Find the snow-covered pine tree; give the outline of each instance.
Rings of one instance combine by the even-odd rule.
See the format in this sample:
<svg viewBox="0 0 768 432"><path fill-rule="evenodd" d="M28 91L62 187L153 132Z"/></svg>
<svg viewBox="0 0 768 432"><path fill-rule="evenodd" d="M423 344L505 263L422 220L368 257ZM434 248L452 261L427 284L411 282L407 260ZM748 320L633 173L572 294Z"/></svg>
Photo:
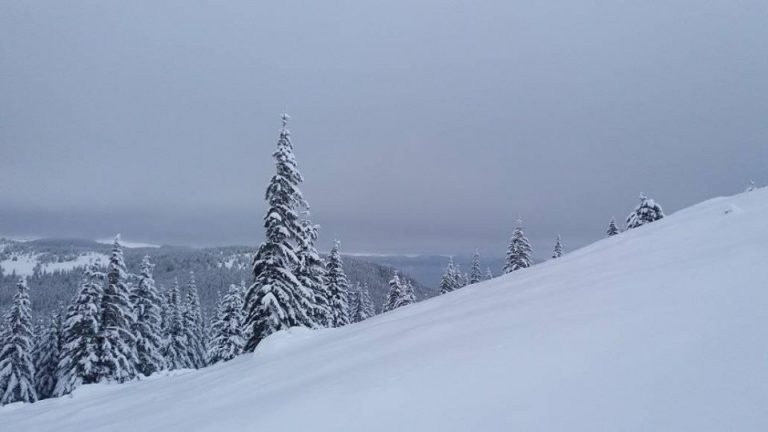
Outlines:
<svg viewBox="0 0 768 432"><path fill-rule="evenodd" d="M167 294L167 301L168 307L166 328L164 336L164 344L162 353L168 370L171 370L194 367L187 354L187 340L185 335L180 293L178 280L176 279Z"/></svg>
<svg viewBox="0 0 768 432"><path fill-rule="evenodd" d="M164 352L167 341L169 316L168 292L161 284L158 290L158 292L160 303L159 313L160 321L159 330L160 328L160 343L161 341L160 350L161 355L164 359ZM165 365L165 360L163 360L163 364Z"/></svg>
<svg viewBox="0 0 768 432"><path fill-rule="evenodd" d="M273 332L298 325L311 327L315 325L310 307L314 299L313 293L300 282L295 273L300 266L297 250L297 244L302 236L304 228L297 210L308 207L298 187L303 179L297 167L287 126L288 115L283 115L283 124L276 150L273 154L276 166L276 173L270 180L265 197L269 208L264 217L265 239L257 251L253 264L254 282L248 290L245 300L245 330L247 337L245 351L253 351L260 341Z"/></svg>
<svg viewBox="0 0 768 432"><path fill-rule="evenodd" d="M616 218L611 218L609 225L606 231L606 232L609 237L612 236L616 235L620 233L620 231L616 224L615 219Z"/></svg>
<svg viewBox="0 0 768 432"><path fill-rule="evenodd" d="M510 241L506 256L506 260L504 268L504 273L507 273L524 268L530 267L532 263L531 255L532 251L530 243L524 233L522 226L522 220L519 219Z"/></svg>
<svg viewBox="0 0 768 432"><path fill-rule="evenodd" d="M558 258L562 256L563 254L563 248L560 235L558 235L556 239L556 241L553 252L552 258Z"/></svg>
<svg viewBox="0 0 768 432"><path fill-rule="evenodd" d="M132 332L132 326L135 319L129 297L128 287L126 283L127 275L119 234L115 239L106 274L106 282L101 301L98 340L98 365L99 381L105 380L109 381L122 382L135 378L137 374L136 368L137 360L135 345L136 340Z"/></svg>
<svg viewBox="0 0 768 432"><path fill-rule="evenodd" d="M396 303L395 308L415 303L415 295L412 283L408 278L401 278L402 290L402 294Z"/></svg>
<svg viewBox="0 0 768 432"><path fill-rule="evenodd" d="M383 312L387 312L396 308L400 299L403 295L403 287L399 276L397 271L395 271L393 276L389 283L389 290L388 295L382 309Z"/></svg>
<svg viewBox="0 0 768 432"><path fill-rule="evenodd" d="M755 183L754 180L751 180L749 185L748 186L745 191L748 192L750 192L756 190L757 188Z"/></svg>
<svg viewBox="0 0 768 432"><path fill-rule="evenodd" d="M457 281L457 273L454 262L452 257L449 257L449 261L445 269L441 278L440 287L440 294L445 294L454 290L458 288Z"/></svg>
<svg viewBox="0 0 768 432"><path fill-rule="evenodd" d="M640 204L635 209L635 210L628 215L626 221L627 229L633 229L660 219L664 217L663 211L660 205L656 203L653 199L648 198L646 195L641 193L640 196Z"/></svg>
<svg viewBox="0 0 768 432"><path fill-rule="evenodd" d="M367 286L357 283L355 289L349 292L355 294L351 297L353 300L350 306L350 317L352 322L359 322L369 318L375 315L375 308L371 299Z"/></svg>
<svg viewBox="0 0 768 432"><path fill-rule="evenodd" d="M349 317L350 323L358 322L354 318L359 314L362 309L361 289L362 289L359 282L353 285L350 285L348 292L348 301Z"/></svg>
<svg viewBox="0 0 768 432"><path fill-rule="evenodd" d="M6 328L0 346L0 405L16 402L35 402L38 398L34 383L35 371L32 355L34 337L28 286L25 279L20 279L17 285L17 291L14 296L12 305L5 319Z"/></svg>
<svg viewBox="0 0 768 432"><path fill-rule="evenodd" d="M233 284L222 299L217 309L217 315L212 325L211 334L211 340L208 353L209 364L230 360L241 353L244 345L242 326L242 314L243 306L240 287Z"/></svg>
<svg viewBox="0 0 768 432"><path fill-rule="evenodd" d="M220 317L222 316L223 304L224 300L219 289L217 291L216 299L217 298L216 304L213 315L211 318L210 325L209 344L207 345L206 360L206 365L211 365L218 361L215 357L214 339L216 338L219 324Z"/></svg>
<svg viewBox="0 0 768 432"><path fill-rule="evenodd" d="M476 249L473 258L471 272L469 278L469 283L474 284L483 281L483 276L480 263L480 256L479 251L480 250Z"/></svg>
<svg viewBox="0 0 768 432"><path fill-rule="evenodd" d="M360 294L362 301L364 311L367 318L372 317L376 315L376 311L375 306L370 295L370 291L369 291L367 283L364 283L361 289Z"/></svg>
<svg viewBox="0 0 768 432"><path fill-rule="evenodd" d="M53 396L56 386L58 378L58 365L61 357L63 342L63 321L61 308L57 308L52 314L50 319L43 331L37 335L39 341L36 345L36 351L34 355L35 361L35 383L37 394L39 399L45 399Z"/></svg>
<svg viewBox="0 0 768 432"><path fill-rule="evenodd" d="M330 295L331 327L340 327L349 323L349 286L347 278L343 268L343 263L340 252L340 242L336 240L332 249L330 252L327 265L327 281L328 291Z"/></svg>
<svg viewBox="0 0 768 432"><path fill-rule="evenodd" d="M165 362L162 352L163 341L161 327L162 300L156 288L152 272L153 266L148 255L142 259L139 280L137 284L130 293L130 298L135 316L135 320L133 324L133 333L136 339L137 371L143 375L148 376L164 368Z"/></svg>
<svg viewBox="0 0 768 432"><path fill-rule="evenodd" d="M315 326L322 327L332 327L333 316L330 301L331 296L326 279L327 273L324 262L317 251L314 244L317 239L317 226L313 225L308 219L308 210L304 212L305 219L302 220L303 234L299 243L298 255L299 265L297 277L300 283L312 293L312 301L309 305L309 314Z"/></svg>
<svg viewBox="0 0 768 432"><path fill-rule="evenodd" d="M349 314L350 322L353 323L361 321L365 318L365 313L361 290L363 290L359 282L349 289Z"/></svg>
<svg viewBox="0 0 768 432"><path fill-rule="evenodd" d="M69 393L82 384L96 383L100 377L97 363L99 350L98 342L101 298L103 294L102 283L105 277L96 264L92 263L87 266L78 292L67 309L63 325L63 341L60 361L58 365L57 382L54 392L54 396L62 396Z"/></svg>
<svg viewBox="0 0 768 432"><path fill-rule="evenodd" d="M205 366L204 331L204 326L198 292L195 279L193 272L190 272L190 278L187 285L186 297L186 301L183 308L183 328L186 339L186 356L189 360L189 367L200 368Z"/></svg>
<svg viewBox="0 0 768 432"><path fill-rule="evenodd" d="M490 268L491 267L487 267L485 275L485 279L483 280L489 280L493 278L493 274Z"/></svg>
<svg viewBox="0 0 768 432"><path fill-rule="evenodd" d="M455 289L461 288L467 285L468 281L468 277L466 273L462 272L460 267L457 263L454 266L454 272L453 276Z"/></svg>

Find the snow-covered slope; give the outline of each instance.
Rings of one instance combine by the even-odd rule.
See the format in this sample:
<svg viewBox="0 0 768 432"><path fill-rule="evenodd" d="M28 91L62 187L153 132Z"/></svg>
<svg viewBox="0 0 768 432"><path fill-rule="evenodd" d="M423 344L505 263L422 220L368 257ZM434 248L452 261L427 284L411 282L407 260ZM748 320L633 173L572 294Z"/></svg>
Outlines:
<svg viewBox="0 0 768 432"><path fill-rule="evenodd" d="M652 224L594 244L562 258L401 309L346 328L321 331L295 330L273 335L255 353L208 369L121 385L85 386L70 397L27 405L17 404L0 408L2 430L15 431L447 431L768 431L768 189L750 193L708 201Z"/></svg>
<svg viewBox="0 0 768 432"><path fill-rule="evenodd" d="M39 258L39 254L17 254L6 260L0 261L0 266L5 274L10 274L14 273L19 276L31 276L34 272L35 267L39 264L41 273L46 273L58 271L66 271L71 270L77 267L83 267L93 262L98 263L106 263L110 256L95 252L83 253L72 259L66 261L56 262L41 262Z"/></svg>

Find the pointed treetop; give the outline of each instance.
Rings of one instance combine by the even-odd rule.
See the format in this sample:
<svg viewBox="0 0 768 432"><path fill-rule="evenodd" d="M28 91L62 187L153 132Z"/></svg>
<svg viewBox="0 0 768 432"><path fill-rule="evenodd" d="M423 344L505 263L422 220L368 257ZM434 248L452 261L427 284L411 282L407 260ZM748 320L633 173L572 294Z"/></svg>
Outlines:
<svg viewBox="0 0 768 432"><path fill-rule="evenodd" d="M287 123L290 118L290 116L286 113L284 112L281 114L282 126L283 131L285 131L287 127Z"/></svg>
<svg viewBox="0 0 768 432"><path fill-rule="evenodd" d="M153 267L154 269L154 264L151 263L151 260L149 255L145 255L143 258L141 263L142 269L146 268L148 271L152 271Z"/></svg>
<svg viewBox="0 0 768 432"><path fill-rule="evenodd" d="M115 235L114 242L115 245L119 245L121 241L121 234L119 233Z"/></svg>

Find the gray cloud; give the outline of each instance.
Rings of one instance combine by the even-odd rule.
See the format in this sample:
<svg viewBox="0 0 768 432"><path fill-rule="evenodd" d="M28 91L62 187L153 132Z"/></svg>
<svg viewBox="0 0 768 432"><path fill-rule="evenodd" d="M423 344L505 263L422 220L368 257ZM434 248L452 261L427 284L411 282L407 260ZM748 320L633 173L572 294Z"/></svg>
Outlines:
<svg viewBox="0 0 768 432"><path fill-rule="evenodd" d="M558 232L573 248L601 236L609 217L623 218L643 190L671 211L709 197L741 191L749 179L768 182L768 80L768 10L762 1L578 2L455 1L325 2L2 2L0 15L0 233L26 235L106 237L117 230L134 239L179 244L257 243L261 238L262 193L273 167L269 156L277 139L278 115L286 106L293 117L291 127L305 187L325 247L337 235L348 250L390 252L469 252L477 246L500 254L519 214L538 246L548 248Z"/></svg>

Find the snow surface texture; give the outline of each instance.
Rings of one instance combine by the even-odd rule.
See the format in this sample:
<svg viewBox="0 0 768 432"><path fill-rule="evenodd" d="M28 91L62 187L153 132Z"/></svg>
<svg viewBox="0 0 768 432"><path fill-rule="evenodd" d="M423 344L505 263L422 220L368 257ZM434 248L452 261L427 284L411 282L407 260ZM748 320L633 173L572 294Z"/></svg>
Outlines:
<svg viewBox="0 0 768 432"><path fill-rule="evenodd" d="M642 227L603 240L557 259L338 329L315 331L295 329L268 337L254 353L198 371L161 376L121 385L87 385L68 397L0 408L0 426L6 431L292 431L767 431L768 427L768 194L767 188L729 198L714 199Z"/></svg>
<svg viewBox="0 0 768 432"><path fill-rule="evenodd" d="M51 273L57 271L67 271L77 267L83 267L93 262L103 264L107 263L109 258L107 255L94 252L85 253L70 261L45 263L41 264L41 272L46 273ZM39 262L37 254L21 254L13 256L16 259L8 259L0 262L0 266L5 274L11 274L14 272L19 276L32 276L35 267Z"/></svg>

